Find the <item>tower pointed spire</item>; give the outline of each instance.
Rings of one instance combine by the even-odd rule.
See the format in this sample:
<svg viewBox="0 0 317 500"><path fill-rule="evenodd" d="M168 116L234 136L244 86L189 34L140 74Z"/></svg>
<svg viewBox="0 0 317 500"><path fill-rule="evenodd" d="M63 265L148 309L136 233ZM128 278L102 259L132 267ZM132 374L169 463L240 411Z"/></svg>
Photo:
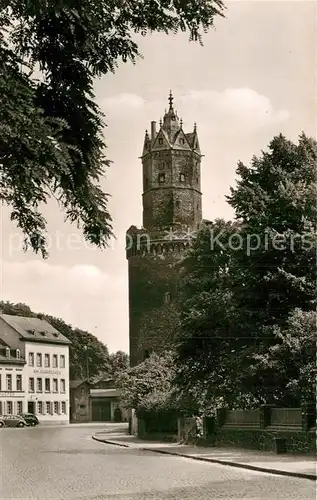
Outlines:
<svg viewBox="0 0 317 500"><path fill-rule="evenodd" d="M181 117L180 122L180 127L181 129L183 125L183 121Z"/></svg>
<svg viewBox="0 0 317 500"><path fill-rule="evenodd" d="M195 121L194 126L194 132L198 131L197 130L197 125Z"/></svg>
<svg viewBox="0 0 317 500"><path fill-rule="evenodd" d="M173 98L174 100L172 92L170 89L169 98L169 110L173 110Z"/></svg>

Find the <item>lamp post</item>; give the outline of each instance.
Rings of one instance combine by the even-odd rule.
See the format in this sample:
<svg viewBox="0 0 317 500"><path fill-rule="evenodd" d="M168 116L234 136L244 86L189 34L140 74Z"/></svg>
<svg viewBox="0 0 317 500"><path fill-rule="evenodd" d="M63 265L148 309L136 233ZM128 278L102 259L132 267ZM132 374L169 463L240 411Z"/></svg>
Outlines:
<svg viewBox="0 0 317 500"><path fill-rule="evenodd" d="M88 382L89 380L89 366L88 351L88 347L86 344L84 347L84 350L86 354L86 376Z"/></svg>

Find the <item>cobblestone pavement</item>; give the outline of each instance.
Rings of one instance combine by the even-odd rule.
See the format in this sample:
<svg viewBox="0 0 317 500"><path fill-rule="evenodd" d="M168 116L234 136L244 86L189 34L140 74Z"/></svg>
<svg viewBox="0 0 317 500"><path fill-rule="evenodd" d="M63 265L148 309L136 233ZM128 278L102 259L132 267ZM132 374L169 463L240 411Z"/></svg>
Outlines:
<svg viewBox="0 0 317 500"><path fill-rule="evenodd" d="M185 458L162 455L136 449L122 448L93 441L91 435L106 427L75 426L43 427L24 429L2 429L0 433L1 457L1 479L0 496L1 500L14 499L68 500L72 499L85 500L185 500L189 499L238 500L289 500L315 500L315 483L308 480L275 476L265 473L236 469L230 467L189 460Z"/></svg>

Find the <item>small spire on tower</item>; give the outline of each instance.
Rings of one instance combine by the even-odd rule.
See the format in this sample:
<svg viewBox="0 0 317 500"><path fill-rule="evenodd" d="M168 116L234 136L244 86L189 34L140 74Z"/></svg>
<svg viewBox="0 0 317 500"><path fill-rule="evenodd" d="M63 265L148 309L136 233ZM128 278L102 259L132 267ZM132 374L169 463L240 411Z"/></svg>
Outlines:
<svg viewBox="0 0 317 500"><path fill-rule="evenodd" d="M160 127L162 127L162 118L160 118L159 124L160 122Z"/></svg>
<svg viewBox="0 0 317 500"><path fill-rule="evenodd" d="M145 133L145 137L148 138L149 138L148 130L146 130Z"/></svg>
<svg viewBox="0 0 317 500"><path fill-rule="evenodd" d="M194 132L198 131L197 130L197 125L195 121L194 126Z"/></svg>
<svg viewBox="0 0 317 500"><path fill-rule="evenodd" d="M172 92L170 89L169 100L169 110L172 110L173 108L173 97Z"/></svg>
<svg viewBox="0 0 317 500"><path fill-rule="evenodd" d="M180 127L181 129L183 125L183 121L181 117L180 122Z"/></svg>

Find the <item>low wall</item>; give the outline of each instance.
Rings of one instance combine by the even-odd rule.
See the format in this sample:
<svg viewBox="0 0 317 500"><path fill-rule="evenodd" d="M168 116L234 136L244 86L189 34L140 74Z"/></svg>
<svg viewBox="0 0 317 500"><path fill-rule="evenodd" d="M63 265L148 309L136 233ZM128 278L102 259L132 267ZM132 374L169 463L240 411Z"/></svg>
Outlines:
<svg viewBox="0 0 317 500"><path fill-rule="evenodd" d="M249 411L220 409L215 418L204 418L202 437L197 426L197 420L193 418L179 419L179 441L187 443L211 446L233 447L265 451L273 451L277 453L301 453L316 454L316 410L310 406L299 408L276 408L264 404L261 408Z"/></svg>

